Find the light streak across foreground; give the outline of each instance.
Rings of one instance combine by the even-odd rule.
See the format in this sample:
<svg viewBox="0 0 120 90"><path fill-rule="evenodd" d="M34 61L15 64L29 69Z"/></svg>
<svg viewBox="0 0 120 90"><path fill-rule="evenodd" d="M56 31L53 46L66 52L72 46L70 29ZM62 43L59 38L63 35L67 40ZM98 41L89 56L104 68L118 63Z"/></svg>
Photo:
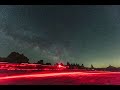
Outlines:
<svg viewBox="0 0 120 90"><path fill-rule="evenodd" d="M37 77L45 77L54 76L58 76L70 74L72 75L79 74L85 74L81 72L67 72L65 73L54 73L40 74L32 74L20 75L8 76L4 77L0 77L0 80L4 79L8 79L19 78L24 78Z"/></svg>
<svg viewBox="0 0 120 90"><path fill-rule="evenodd" d="M32 74L20 75L16 75L3 77L0 77L0 80L9 79L22 78L28 78L32 77L30 78L34 77L32 78L39 77L49 77L56 76L69 75L91 75L96 74L94 75L101 74L107 74L114 73L112 74L116 73L114 74L118 73L117 74L119 73L120 75L120 72L106 72L96 73L90 72L92 73L86 72L65 72L63 73L53 73L39 74Z"/></svg>

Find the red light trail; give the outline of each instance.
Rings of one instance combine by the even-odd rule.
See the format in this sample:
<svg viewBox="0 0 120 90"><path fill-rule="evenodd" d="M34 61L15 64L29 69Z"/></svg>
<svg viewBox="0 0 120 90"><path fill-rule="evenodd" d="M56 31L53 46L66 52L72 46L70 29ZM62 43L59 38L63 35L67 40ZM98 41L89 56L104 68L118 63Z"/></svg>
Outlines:
<svg viewBox="0 0 120 90"><path fill-rule="evenodd" d="M90 72L92 73L86 72L66 72L62 73L54 73L40 74L32 74L20 75L8 76L4 77L0 77L0 80L9 79L22 78L30 78L34 77L32 78L39 77L47 77L56 76L69 75L67 74L72 75L78 75L76 74L81 75L87 75L100 74L107 74L114 73L112 74L116 73L114 74L119 73L120 73L120 72L106 72L96 73Z"/></svg>
<svg viewBox="0 0 120 90"><path fill-rule="evenodd" d="M80 72L68 72L66 73L55 73L41 74L36 74L22 75L10 76L4 77L0 77L0 80L4 79L8 79L19 78L24 78L37 77L44 77L55 76L59 76L69 74L73 75L71 74L80 74Z"/></svg>

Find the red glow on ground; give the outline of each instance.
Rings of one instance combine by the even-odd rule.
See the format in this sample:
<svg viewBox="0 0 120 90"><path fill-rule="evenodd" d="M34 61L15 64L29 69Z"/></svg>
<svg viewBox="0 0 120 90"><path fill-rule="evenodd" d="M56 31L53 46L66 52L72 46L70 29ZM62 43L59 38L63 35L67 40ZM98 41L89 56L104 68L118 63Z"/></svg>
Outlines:
<svg viewBox="0 0 120 90"><path fill-rule="evenodd" d="M15 63L14 63L0 62L0 70L46 70L44 71L49 70L58 70L56 69L60 70L64 70L69 68L68 67L60 64L58 66L50 65L46 65L36 64L22 63L21 64Z"/></svg>
<svg viewBox="0 0 120 90"><path fill-rule="evenodd" d="M68 72L66 73L55 73L41 74L34 74L24 75L20 75L10 76L4 77L0 77L0 80L5 79L12 79L15 78L13 79L18 78L24 78L37 77L44 77L55 76L59 76L69 74L80 74L80 72Z"/></svg>
<svg viewBox="0 0 120 90"><path fill-rule="evenodd" d="M114 72L98 71L48 71L32 72L23 72L23 75L22 72L20 73L15 72L17 71L13 71L11 72L7 72L1 73L0 80L0 85L120 85L120 72ZM12 75L13 76L8 76L8 75Z"/></svg>
<svg viewBox="0 0 120 90"><path fill-rule="evenodd" d="M42 77L49 77L56 76L69 75L67 74L72 75L88 75L86 76L96 74L96 75L103 74L101 75L106 74L114 73L112 74L116 73L114 74L120 73L120 72L106 72L96 73L82 72L65 72L63 73L52 73L38 74L32 74L20 75L8 76L4 77L0 77L0 80L6 79L10 79L21 78L29 78Z"/></svg>

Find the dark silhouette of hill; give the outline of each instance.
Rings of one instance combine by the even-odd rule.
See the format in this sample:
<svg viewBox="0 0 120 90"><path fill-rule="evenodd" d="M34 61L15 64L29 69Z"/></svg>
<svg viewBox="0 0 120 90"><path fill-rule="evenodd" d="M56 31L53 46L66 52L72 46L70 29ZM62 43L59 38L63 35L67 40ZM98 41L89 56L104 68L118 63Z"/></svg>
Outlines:
<svg viewBox="0 0 120 90"><path fill-rule="evenodd" d="M111 71L115 71L119 69L113 66L110 65L105 69Z"/></svg>
<svg viewBox="0 0 120 90"><path fill-rule="evenodd" d="M25 56L23 55L25 54L20 54L17 52L12 52L5 58L1 58L0 56L0 61L3 62L16 63L28 63L29 59Z"/></svg>
<svg viewBox="0 0 120 90"><path fill-rule="evenodd" d="M15 63L28 63L29 59L25 56L23 55L25 54L20 54L17 52L11 52L6 59L8 61L6 62Z"/></svg>

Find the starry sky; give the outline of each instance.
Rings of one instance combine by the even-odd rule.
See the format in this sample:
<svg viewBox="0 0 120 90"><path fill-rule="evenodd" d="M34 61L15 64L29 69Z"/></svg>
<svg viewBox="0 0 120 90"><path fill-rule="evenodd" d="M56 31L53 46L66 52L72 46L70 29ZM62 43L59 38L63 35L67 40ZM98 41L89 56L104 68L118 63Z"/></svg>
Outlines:
<svg viewBox="0 0 120 90"><path fill-rule="evenodd" d="M42 59L45 61L43 62L49 62L53 64L57 62L61 62L65 63L68 61L72 63L77 63L82 64L82 62L85 66L89 66L92 64L96 67L105 67L109 65L118 66L120 66L120 6L118 5L0 5L0 55L1 57L5 57L9 55L13 51L17 52L22 53L29 58L32 63Z"/></svg>

